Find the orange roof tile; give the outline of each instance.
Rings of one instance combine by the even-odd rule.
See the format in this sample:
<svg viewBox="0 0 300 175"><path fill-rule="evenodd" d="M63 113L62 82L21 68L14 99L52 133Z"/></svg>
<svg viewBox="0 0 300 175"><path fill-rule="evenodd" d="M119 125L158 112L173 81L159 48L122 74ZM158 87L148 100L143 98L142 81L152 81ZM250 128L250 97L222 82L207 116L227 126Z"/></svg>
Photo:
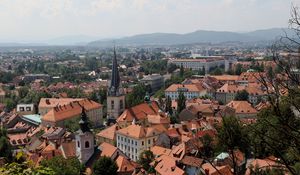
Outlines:
<svg viewBox="0 0 300 175"><path fill-rule="evenodd" d="M154 136L160 134L161 132L152 127L145 127L138 125L131 125L127 127L119 130L118 129L117 133L131 137L139 139L142 138Z"/></svg>
<svg viewBox="0 0 300 175"><path fill-rule="evenodd" d="M232 171L231 173L231 168L228 166L217 166L213 167L210 163L206 163L202 165L202 168L203 170L208 172L208 175L233 175Z"/></svg>
<svg viewBox="0 0 300 175"><path fill-rule="evenodd" d="M170 155L170 154L172 150L170 149L158 146L152 146L150 150L152 151L154 155L158 156L163 155Z"/></svg>
<svg viewBox="0 0 300 175"><path fill-rule="evenodd" d="M226 106L234 109L236 114L253 114L257 113L257 110L256 109L252 107L250 103L246 101L233 101L229 102Z"/></svg>
<svg viewBox="0 0 300 175"><path fill-rule="evenodd" d="M116 160L116 163L118 167L118 171L119 173L122 172L133 172L135 169L135 164L129 160L125 157L121 155L119 155Z"/></svg>
<svg viewBox="0 0 300 175"><path fill-rule="evenodd" d="M158 164L155 166L155 170L161 175L183 175L185 172L180 168L176 166L176 159L175 159L172 157L166 155L162 155L156 159L155 159L154 163L155 162Z"/></svg>
<svg viewBox="0 0 300 175"><path fill-rule="evenodd" d="M61 150L63 154L66 158L75 157L76 155L76 145L75 141L70 141L72 142L63 142L61 145Z"/></svg>
<svg viewBox="0 0 300 175"><path fill-rule="evenodd" d="M72 102L69 104L55 107L42 117L42 120L47 121L55 122L64 120L69 119L73 117L78 116L81 114L82 110L82 106L84 107L86 111L88 111L102 107L102 105L91 100L85 99L84 100Z"/></svg>
<svg viewBox="0 0 300 175"><path fill-rule="evenodd" d="M80 98L41 98L39 103L39 107L44 107L51 108L51 107L53 108L60 105L66 105L70 103L76 101L80 101L84 99Z"/></svg>
<svg viewBox="0 0 300 175"><path fill-rule="evenodd" d="M120 128L116 125L118 124L115 124L101 131L97 134L95 135L99 137L103 137L108 139L113 140L115 139L115 135L116 131Z"/></svg>
<svg viewBox="0 0 300 175"><path fill-rule="evenodd" d="M100 149L102 152L101 151L101 156L111 157L117 150L119 148L117 148L110 144L105 142L104 142L100 145Z"/></svg>
<svg viewBox="0 0 300 175"><path fill-rule="evenodd" d="M128 121L126 122L131 122L134 120L132 119L139 120L146 119L147 115L153 115L158 114L159 108L157 102L152 101L150 105L147 103L142 103L140 104L127 109L123 112L117 120L117 122Z"/></svg>
<svg viewBox="0 0 300 175"><path fill-rule="evenodd" d="M216 75L214 76L210 76L214 78L215 78L219 81L234 81L238 80L239 76L237 75Z"/></svg>
<svg viewBox="0 0 300 175"><path fill-rule="evenodd" d="M221 88L217 89L217 92L222 93L237 93L239 91L245 90L245 86L231 84L225 83Z"/></svg>
<svg viewBox="0 0 300 175"><path fill-rule="evenodd" d="M194 84L173 84L169 86L165 91L166 92L176 92L180 89L186 88L184 89L186 89L190 92L200 92L204 90L204 88L202 86Z"/></svg>

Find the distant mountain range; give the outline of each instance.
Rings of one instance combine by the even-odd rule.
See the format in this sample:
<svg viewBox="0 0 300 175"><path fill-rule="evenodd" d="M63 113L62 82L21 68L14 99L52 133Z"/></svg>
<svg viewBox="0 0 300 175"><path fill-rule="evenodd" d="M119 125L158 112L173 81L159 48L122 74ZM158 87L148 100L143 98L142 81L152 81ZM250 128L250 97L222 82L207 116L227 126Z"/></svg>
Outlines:
<svg viewBox="0 0 300 175"><path fill-rule="evenodd" d="M258 30L251 32L240 33L236 32L216 31L212 31L200 30L193 32L184 34L166 33L157 33L136 35L113 40L105 40L107 41L100 40L91 42L87 45L92 46L100 46L98 47L113 46L114 42L118 45L173 45L182 44L205 43L211 43L234 42L249 42L270 41L274 40L278 37L285 35L285 31L289 36L292 36L294 32L289 29L283 28L271 28L273 29Z"/></svg>
<svg viewBox="0 0 300 175"><path fill-rule="evenodd" d="M273 29L258 30L250 32L238 32L216 31L199 30L194 32L184 34L168 33L157 33L136 35L128 37L124 37L115 39L100 39L100 37L89 36L85 35L81 35L65 36L48 40L46 41L41 41L37 43L33 42L28 43L24 42L20 43L16 42L5 43L1 43L0 39L0 47L7 47L38 46L78 46L107 47L111 47L115 44L121 46L132 45L136 46L143 45L174 45L183 44L206 43L212 43L235 42L249 42L272 41L277 37L285 35L285 31L290 37L294 35L292 30L285 28L271 28Z"/></svg>

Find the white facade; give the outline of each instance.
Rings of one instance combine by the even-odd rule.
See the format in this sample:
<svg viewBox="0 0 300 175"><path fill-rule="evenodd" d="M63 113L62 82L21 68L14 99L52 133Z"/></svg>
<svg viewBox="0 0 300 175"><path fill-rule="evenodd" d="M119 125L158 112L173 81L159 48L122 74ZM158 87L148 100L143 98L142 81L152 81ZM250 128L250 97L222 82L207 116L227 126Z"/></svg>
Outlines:
<svg viewBox="0 0 300 175"><path fill-rule="evenodd" d="M75 138L76 142L76 155L81 163L85 164L90 158L94 153L94 137L93 133L89 132L84 132L86 133L80 133L76 134Z"/></svg>
<svg viewBox="0 0 300 175"><path fill-rule="evenodd" d="M126 155L134 161L137 161L139 158L139 156L143 151L148 150L153 146L155 142L158 137L158 135L155 135L150 137L140 138L136 138L117 133L116 137L117 143L117 147Z"/></svg>
<svg viewBox="0 0 300 175"><path fill-rule="evenodd" d="M31 114L35 113L34 104L18 104L17 107L17 112L20 113L27 114Z"/></svg>
<svg viewBox="0 0 300 175"><path fill-rule="evenodd" d="M205 68L205 72L208 73L211 68L219 67L224 66L225 71L228 71L229 67L229 63L225 58L221 57L206 57L208 58L198 59L170 59L169 62L170 63L176 64L178 66L182 66L185 68L191 69L194 70L200 70L204 68Z"/></svg>

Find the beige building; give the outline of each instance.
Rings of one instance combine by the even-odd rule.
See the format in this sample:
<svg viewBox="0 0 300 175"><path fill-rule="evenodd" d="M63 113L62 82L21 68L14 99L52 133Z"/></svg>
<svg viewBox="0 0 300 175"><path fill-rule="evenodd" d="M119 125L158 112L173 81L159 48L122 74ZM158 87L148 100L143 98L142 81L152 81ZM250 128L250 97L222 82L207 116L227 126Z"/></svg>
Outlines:
<svg viewBox="0 0 300 175"><path fill-rule="evenodd" d="M35 112L35 108L34 104L18 104L17 107L17 113L22 115L35 114L36 110Z"/></svg>
<svg viewBox="0 0 300 175"><path fill-rule="evenodd" d="M49 125L52 126L56 126L65 127L67 123L71 121L76 122L79 120L82 110L82 106L85 110L89 120L94 126L98 126L103 124L103 107L102 105L91 100L86 99L79 101L75 101L65 105L59 105L55 107L42 116L42 125L45 126Z"/></svg>
<svg viewBox="0 0 300 175"><path fill-rule="evenodd" d="M225 83L227 84L224 84L221 88L217 89L216 94L216 100L224 104L226 104L235 99L236 94L240 91L245 90L246 87L244 86L231 84Z"/></svg>
<svg viewBox="0 0 300 175"><path fill-rule="evenodd" d="M115 145L116 143L116 131L121 128L116 124L115 124L111 126L110 126L107 128L101 131L97 134L96 135L97 144L100 144L105 142L111 144L111 145Z"/></svg>
<svg viewBox="0 0 300 175"><path fill-rule="evenodd" d="M134 161L137 161L141 153L146 150L150 150L151 147L154 146L156 140L161 133L161 131L159 131L152 127L145 127L138 125L134 124L122 129L121 129L116 132L117 146L123 153Z"/></svg>
<svg viewBox="0 0 300 175"><path fill-rule="evenodd" d="M169 96L172 100L174 100L178 99L180 91L181 93L182 91L186 99L190 99L197 98L203 96L204 96L207 94L207 90L199 84L171 84L165 91L165 96Z"/></svg>
<svg viewBox="0 0 300 175"><path fill-rule="evenodd" d="M79 98L41 98L38 107L38 113L42 116L48 113L49 111L58 106L61 106L70 104L72 102L84 100L85 99Z"/></svg>

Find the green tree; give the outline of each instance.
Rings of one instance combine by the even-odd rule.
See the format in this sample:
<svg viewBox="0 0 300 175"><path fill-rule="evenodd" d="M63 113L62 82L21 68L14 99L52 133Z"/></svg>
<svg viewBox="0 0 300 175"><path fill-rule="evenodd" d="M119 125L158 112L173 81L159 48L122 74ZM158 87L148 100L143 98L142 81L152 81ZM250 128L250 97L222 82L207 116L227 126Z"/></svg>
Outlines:
<svg viewBox="0 0 300 175"><path fill-rule="evenodd" d="M131 107L139 104L143 102L144 100L144 98L147 92L147 89L145 85L143 84L139 84L133 87L133 91L131 93L127 94L126 99L126 105L127 107Z"/></svg>
<svg viewBox="0 0 300 175"><path fill-rule="evenodd" d="M83 166L76 157L72 158L65 159L65 158L61 156L57 156L47 160L43 160L41 163L42 166L50 168L55 172L55 175L80 175L83 170L84 170Z"/></svg>
<svg viewBox="0 0 300 175"><path fill-rule="evenodd" d="M26 159L25 154L22 152L18 152L14 158L14 162L8 163L1 167L0 168L0 174L3 175L55 175L54 171L51 168L42 166L42 165L36 167L29 161L25 161Z"/></svg>
<svg viewBox="0 0 300 175"><path fill-rule="evenodd" d="M228 117L223 117L222 123L221 127L218 132L218 145L221 150L229 152L232 158L234 174L237 174L237 165L235 156L234 151L236 149L240 149L243 153L248 153L249 149L249 141L248 137L239 120L235 117L230 116Z"/></svg>
<svg viewBox="0 0 300 175"><path fill-rule="evenodd" d="M12 159L12 149L10 143L8 139L6 130L2 128L1 130L0 128L0 157L4 157L6 160L7 161L13 160Z"/></svg>
<svg viewBox="0 0 300 175"><path fill-rule="evenodd" d="M103 156L105 157L102 157L96 161L93 165L93 171L94 171L93 175L117 175L118 166L117 165L111 158L107 157Z"/></svg>
<svg viewBox="0 0 300 175"><path fill-rule="evenodd" d="M240 101L247 101L249 96L249 93L245 90L241 90L243 91L238 91L236 95L235 96L235 100Z"/></svg>
<svg viewBox="0 0 300 175"><path fill-rule="evenodd" d="M238 75L239 75L243 72L242 69L242 65L238 63L236 66L235 70L235 74Z"/></svg>
<svg viewBox="0 0 300 175"><path fill-rule="evenodd" d="M21 163L14 162L7 164L0 168L0 174L3 175L55 175L55 173L51 168L42 166L35 167L31 166L29 162L23 162Z"/></svg>
<svg viewBox="0 0 300 175"><path fill-rule="evenodd" d="M169 65L168 63L167 71L168 69L168 73L172 73L178 68L176 64L170 63Z"/></svg>
<svg viewBox="0 0 300 175"><path fill-rule="evenodd" d="M184 68L182 64L180 67L180 71L179 75L180 77L184 77Z"/></svg>
<svg viewBox="0 0 300 175"><path fill-rule="evenodd" d="M139 156L139 161L138 159L139 164L141 164L144 169L149 172L150 169L151 171L151 168L150 163L154 160L154 156L153 152L149 150L146 150L142 152Z"/></svg>
<svg viewBox="0 0 300 175"><path fill-rule="evenodd" d="M166 97L165 108L165 112L169 113L171 116L173 115L172 102L171 98L168 96Z"/></svg>
<svg viewBox="0 0 300 175"><path fill-rule="evenodd" d="M207 134L204 135L204 136L200 138L201 141L203 145L203 149L202 154L205 158L211 158L213 155L214 151L214 147L212 141L213 143L212 137Z"/></svg>
<svg viewBox="0 0 300 175"><path fill-rule="evenodd" d="M28 94L29 90L27 87L20 87L22 88L18 89L19 97L22 98L23 98Z"/></svg>
<svg viewBox="0 0 300 175"><path fill-rule="evenodd" d="M177 112L178 114L183 110L186 108L186 99L183 92L180 91L179 94L177 101Z"/></svg>

